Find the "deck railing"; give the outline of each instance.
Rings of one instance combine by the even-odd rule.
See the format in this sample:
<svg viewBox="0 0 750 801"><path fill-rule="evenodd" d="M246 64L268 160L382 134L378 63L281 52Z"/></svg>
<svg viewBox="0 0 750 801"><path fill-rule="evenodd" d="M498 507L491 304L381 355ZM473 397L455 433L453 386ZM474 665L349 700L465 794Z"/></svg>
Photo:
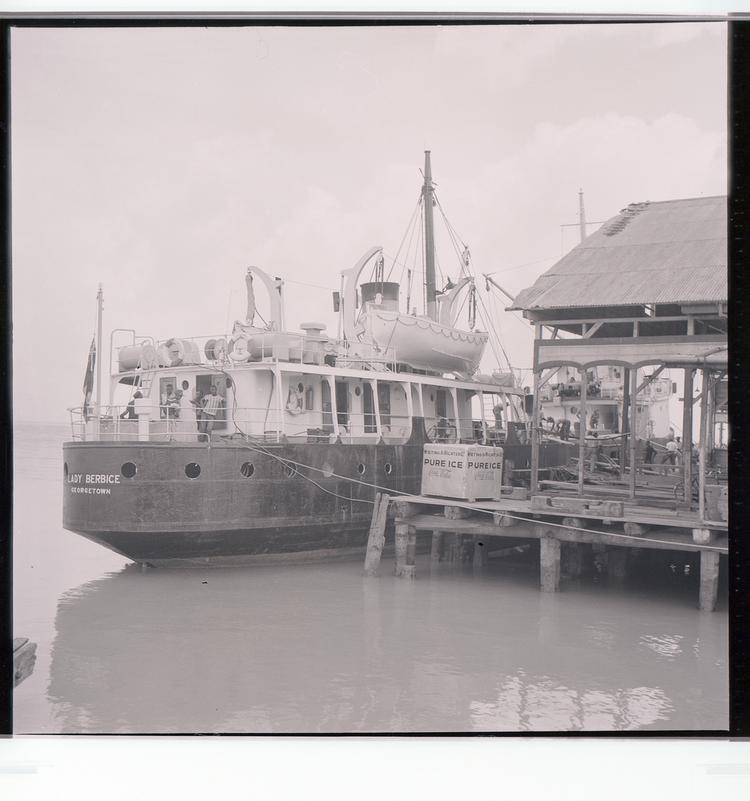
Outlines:
<svg viewBox="0 0 750 801"><path fill-rule="evenodd" d="M248 359L233 358L229 351L229 337L225 335L174 338L175 341L192 343L198 356L197 361L194 355L183 361L184 365L195 364L217 367L225 367L264 361L278 361L319 365L327 363L357 368L396 372L397 356L394 348L381 349L372 344L331 341L325 336L316 337L302 333L269 331L253 333L248 340ZM168 352L167 345L172 339L156 341L152 346L156 354L156 367L176 367ZM134 348L133 343L115 348L116 358L115 363L119 366L121 350ZM210 341L224 344L211 348L206 347Z"/></svg>
<svg viewBox="0 0 750 801"><path fill-rule="evenodd" d="M103 406L98 416L92 408L77 407L69 410L73 440L93 442L161 442L204 443L234 437L270 442L326 442L363 443L382 441L401 445L410 439L414 420L407 414L397 413L352 412L311 409L293 415L278 406L248 407L222 406L212 420L199 409L173 404L151 404L144 398L136 404ZM505 431L492 423L475 418L431 417L424 421L428 441L448 444L469 442L499 444L505 440Z"/></svg>

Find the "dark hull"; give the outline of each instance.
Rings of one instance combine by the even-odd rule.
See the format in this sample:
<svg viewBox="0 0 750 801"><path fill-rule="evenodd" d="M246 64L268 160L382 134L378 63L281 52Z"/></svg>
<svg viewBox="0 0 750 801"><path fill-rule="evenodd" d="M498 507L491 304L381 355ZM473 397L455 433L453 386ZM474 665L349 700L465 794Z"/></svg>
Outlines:
<svg viewBox="0 0 750 801"><path fill-rule="evenodd" d="M289 561L361 554L366 545L375 494L380 487L384 492L419 494L425 429L421 419L415 419L411 441L403 445L373 444L290 443L253 445L234 439L209 445L141 442L68 442L63 447L65 465L63 527L138 562L156 565L240 564L261 561ZM526 446L508 446L505 455L517 468L527 465L529 450ZM188 465L199 465L200 475L191 479L185 472ZM128 477L128 465L135 467L135 474ZM289 469L292 462L308 467Z"/></svg>
<svg viewBox="0 0 750 801"><path fill-rule="evenodd" d="M416 434L406 445L305 443L252 446L237 440L211 444L94 442L65 444L64 527L138 562L154 564L236 564L264 560L316 558L361 553L366 544L376 488L394 492L419 492L423 441L421 425L415 427ZM190 479L186 474L186 465L200 465L200 476ZM126 477L128 463L136 466L135 476ZM291 461L309 467L290 468Z"/></svg>

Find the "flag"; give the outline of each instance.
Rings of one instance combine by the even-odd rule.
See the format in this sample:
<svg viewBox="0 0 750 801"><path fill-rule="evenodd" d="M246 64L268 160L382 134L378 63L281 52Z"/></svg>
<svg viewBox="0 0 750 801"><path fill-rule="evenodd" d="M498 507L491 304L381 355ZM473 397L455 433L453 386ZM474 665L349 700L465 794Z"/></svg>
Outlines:
<svg viewBox="0 0 750 801"><path fill-rule="evenodd" d="M96 345L94 336L91 343L83 384L84 402L84 414L87 418L90 405L90 401L94 384L94 371L96 359Z"/></svg>

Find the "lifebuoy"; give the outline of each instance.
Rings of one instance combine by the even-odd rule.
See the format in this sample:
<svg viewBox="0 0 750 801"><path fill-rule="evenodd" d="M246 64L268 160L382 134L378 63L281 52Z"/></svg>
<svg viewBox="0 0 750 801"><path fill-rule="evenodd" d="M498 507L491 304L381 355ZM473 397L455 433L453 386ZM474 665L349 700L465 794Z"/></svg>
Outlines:
<svg viewBox="0 0 750 801"><path fill-rule="evenodd" d="M214 357L216 361L222 361L226 358L227 354L227 341L223 338L219 338L221 339L217 339L213 348Z"/></svg>
<svg viewBox="0 0 750 801"><path fill-rule="evenodd" d="M185 349L182 342L176 339L168 339L165 345L170 358L170 366L178 366L182 363L185 356Z"/></svg>
<svg viewBox="0 0 750 801"><path fill-rule="evenodd" d="M158 365L157 350L150 344L143 344L141 348L140 359L139 363L142 370L147 370L156 368Z"/></svg>
<svg viewBox="0 0 750 801"><path fill-rule="evenodd" d="M286 411L294 415L300 414L303 410L303 395L291 386L289 389L286 407Z"/></svg>
<svg viewBox="0 0 750 801"><path fill-rule="evenodd" d="M229 357L233 362L238 363L246 362L250 357L250 353L248 349L248 340L243 337L239 337L230 343L230 348Z"/></svg>

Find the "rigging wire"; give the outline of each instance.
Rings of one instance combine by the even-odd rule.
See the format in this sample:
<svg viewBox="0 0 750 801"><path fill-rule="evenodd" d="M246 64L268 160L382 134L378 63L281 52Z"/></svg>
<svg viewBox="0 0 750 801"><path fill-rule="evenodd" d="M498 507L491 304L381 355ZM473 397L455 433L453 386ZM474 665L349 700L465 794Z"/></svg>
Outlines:
<svg viewBox="0 0 750 801"><path fill-rule="evenodd" d="M421 191L401 241L397 250L387 277L385 280L390 280L393 269L397 262L407 236L409 234L409 243L411 243L418 213L421 205ZM405 263L407 260L409 249L409 245L407 245L407 249L405 253ZM403 264L402 269L401 277L403 277Z"/></svg>

